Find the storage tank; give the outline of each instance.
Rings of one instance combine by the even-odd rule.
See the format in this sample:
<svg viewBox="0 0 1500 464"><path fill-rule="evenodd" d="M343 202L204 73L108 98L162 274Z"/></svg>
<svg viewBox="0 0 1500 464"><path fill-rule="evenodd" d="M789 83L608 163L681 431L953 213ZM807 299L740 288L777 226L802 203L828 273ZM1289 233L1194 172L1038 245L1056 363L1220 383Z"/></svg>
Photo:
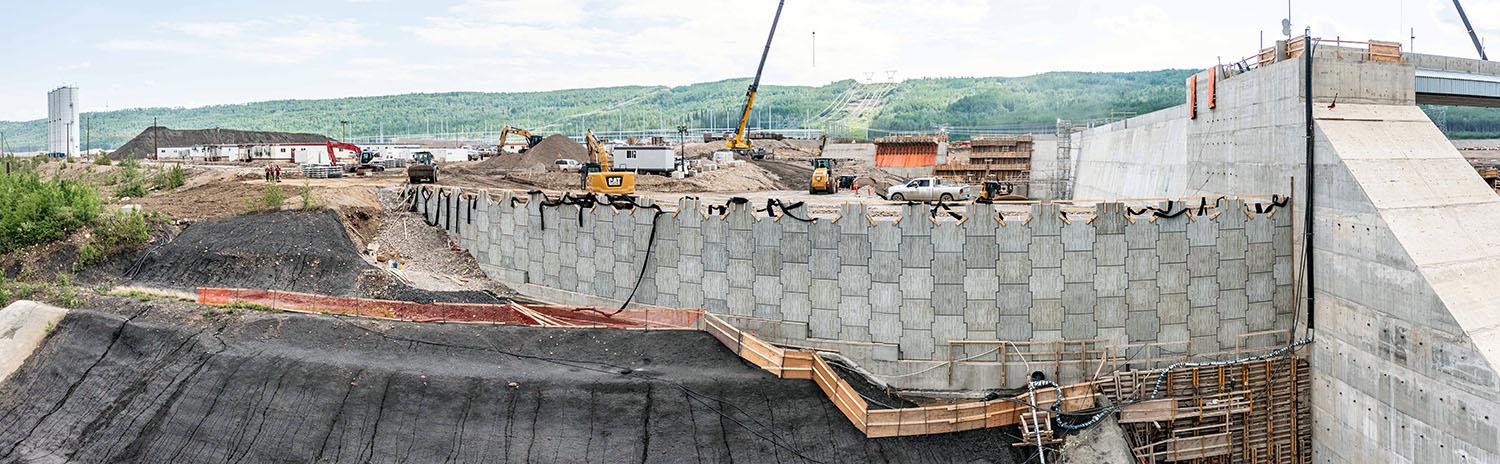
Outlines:
<svg viewBox="0 0 1500 464"><path fill-rule="evenodd" d="M78 107L78 88L64 86L50 91L48 95L48 153L62 153L69 157L80 156L80 131Z"/></svg>

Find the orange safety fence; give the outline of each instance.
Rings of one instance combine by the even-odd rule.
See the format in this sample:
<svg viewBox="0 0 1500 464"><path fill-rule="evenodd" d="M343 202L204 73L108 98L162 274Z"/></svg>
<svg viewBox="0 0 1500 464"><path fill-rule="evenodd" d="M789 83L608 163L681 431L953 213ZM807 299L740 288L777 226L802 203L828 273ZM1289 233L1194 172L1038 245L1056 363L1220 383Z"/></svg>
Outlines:
<svg viewBox="0 0 1500 464"><path fill-rule="evenodd" d="M613 311L586 307L546 305L449 303L437 302L428 304L411 302L321 295L273 290L226 288L198 288L197 292L199 304L217 305L248 304L295 312L336 314L421 322L474 322L537 326L598 327L637 329L689 329L695 327L701 311L685 309L648 309L630 308L611 315Z"/></svg>

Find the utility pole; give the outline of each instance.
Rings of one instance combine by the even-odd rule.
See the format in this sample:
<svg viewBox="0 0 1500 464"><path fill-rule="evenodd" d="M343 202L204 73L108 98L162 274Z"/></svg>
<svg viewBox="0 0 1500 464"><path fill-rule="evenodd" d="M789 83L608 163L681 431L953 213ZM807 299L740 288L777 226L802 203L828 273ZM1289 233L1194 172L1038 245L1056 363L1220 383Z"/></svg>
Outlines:
<svg viewBox="0 0 1500 464"><path fill-rule="evenodd" d="M153 117L152 131L153 145L153 150L148 159L157 159L159 152L159 131L160 127L156 117Z"/></svg>

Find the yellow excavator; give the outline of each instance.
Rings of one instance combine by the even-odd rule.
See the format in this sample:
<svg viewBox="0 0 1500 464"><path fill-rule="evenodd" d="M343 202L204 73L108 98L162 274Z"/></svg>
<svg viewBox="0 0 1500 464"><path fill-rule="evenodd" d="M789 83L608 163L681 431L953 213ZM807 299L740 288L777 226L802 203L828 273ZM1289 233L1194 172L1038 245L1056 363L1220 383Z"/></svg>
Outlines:
<svg viewBox="0 0 1500 464"><path fill-rule="evenodd" d="M604 145L597 140L590 129L586 135L586 145L590 154L591 162L584 164L580 170L585 190L592 193L615 194L635 194L635 172L611 172L611 157Z"/></svg>
<svg viewBox="0 0 1500 464"><path fill-rule="evenodd" d="M754 149L748 137L747 126L752 113L752 109L756 98L764 67L785 0L781 0L778 5L768 37L755 76L746 93L746 101L742 111L742 116L738 123L737 129L733 137L726 140L726 147L737 155L750 156L754 159L760 159L766 156L765 151Z"/></svg>
<svg viewBox="0 0 1500 464"><path fill-rule="evenodd" d="M518 135L526 137L526 146L520 149L519 153L523 153L541 142L544 138L527 130L514 127L507 125L502 129L496 153L502 154L509 134L514 133Z"/></svg>

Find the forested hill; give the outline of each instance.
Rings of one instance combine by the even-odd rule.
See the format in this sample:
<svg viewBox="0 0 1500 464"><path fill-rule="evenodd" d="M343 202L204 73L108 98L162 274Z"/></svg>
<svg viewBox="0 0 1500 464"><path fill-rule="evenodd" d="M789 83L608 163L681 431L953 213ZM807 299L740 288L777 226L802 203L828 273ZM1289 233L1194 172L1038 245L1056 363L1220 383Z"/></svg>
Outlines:
<svg viewBox="0 0 1500 464"><path fill-rule="evenodd" d="M161 125L178 129L212 128L319 133L342 139L345 133L356 136L477 132L512 125L545 132L578 133L591 128L599 131L653 129L686 124L691 127L728 127L742 104L748 78L671 87L635 86L510 93L461 92L306 100L284 100L190 108L145 108L83 114L82 124L93 135L84 137L96 147L115 148L158 120ZM890 131L928 131L944 126L961 135L965 129L1048 125L1058 118L1082 121L1149 112L1182 103L1184 79L1190 69L1110 73L1056 72L1020 77L944 78L914 79L895 84L860 84L850 79L816 87L764 85L758 99L753 126L777 128L808 127L854 137L878 136ZM45 120L0 123L9 149L22 151L45 148ZM1481 132L1500 126L1496 113L1454 108L1445 113L1446 123L1452 130Z"/></svg>

